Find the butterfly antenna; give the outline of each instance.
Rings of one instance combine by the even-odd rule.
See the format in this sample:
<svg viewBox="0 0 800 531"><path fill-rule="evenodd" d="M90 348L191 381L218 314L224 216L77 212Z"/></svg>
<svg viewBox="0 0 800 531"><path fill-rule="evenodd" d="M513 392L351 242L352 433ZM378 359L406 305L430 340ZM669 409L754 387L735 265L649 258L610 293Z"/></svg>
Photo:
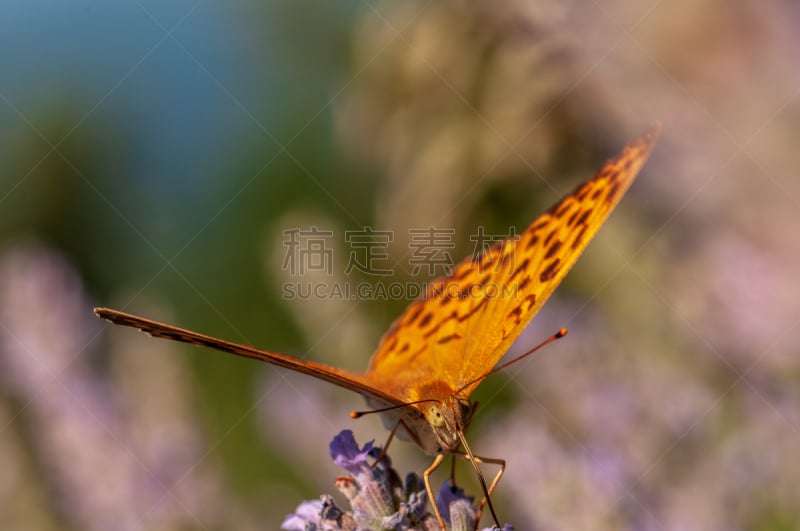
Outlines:
<svg viewBox="0 0 800 531"><path fill-rule="evenodd" d="M548 344L565 336L568 332L567 328L563 328L538 345L521 355L493 368L487 372L464 385L458 390L457 389L456 394L476 383L481 381L490 375L500 371L534 353Z"/></svg>
<svg viewBox="0 0 800 531"><path fill-rule="evenodd" d="M353 419L357 419L367 414L380 413L393 410L398 409L417 404L429 402L439 402L439 400L431 399L426 399L422 400L399 404L383 408L365 411L352 411L349 416Z"/></svg>

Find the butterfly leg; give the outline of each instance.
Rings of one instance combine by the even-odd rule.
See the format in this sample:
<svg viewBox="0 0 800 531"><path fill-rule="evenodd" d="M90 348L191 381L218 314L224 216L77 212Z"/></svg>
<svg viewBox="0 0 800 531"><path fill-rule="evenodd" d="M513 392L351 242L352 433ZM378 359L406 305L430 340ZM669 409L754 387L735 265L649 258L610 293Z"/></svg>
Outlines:
<svg viewBox="0 0 800 531"><path fill-rule="evenodd" d="M505 471L506 463L504 459L488 458L473 455L471 459L467 453L453 453L469 461L471 460L475 463L498 465L500 467L497 473L486 490L485 494L480 503L476 515L476 530L483 510Z"/></svg>
<svg viewBox="0 0 800 531"><path fill-rule="evenodd" d="M442 531L446 531L445 523L437 507L436 500L430 481L430 476L441 464L444 458L444 454L440 453L436 455L433 463L423 473L423 477L429 501L438 522L442 530Z"/></svg>
<svg viewBox="0 0 800 531"><path fill-rule="evenodd" d="M380 453L373 464L370 466L373 468L382 460L386 457L390 443L392 442L395 435L399 427L402 425L406 432L413 435L411 431L402 419L399 419L395 424L391 430L387 439ZM415 438L416 443L421 446L421 443Z"/></svg>

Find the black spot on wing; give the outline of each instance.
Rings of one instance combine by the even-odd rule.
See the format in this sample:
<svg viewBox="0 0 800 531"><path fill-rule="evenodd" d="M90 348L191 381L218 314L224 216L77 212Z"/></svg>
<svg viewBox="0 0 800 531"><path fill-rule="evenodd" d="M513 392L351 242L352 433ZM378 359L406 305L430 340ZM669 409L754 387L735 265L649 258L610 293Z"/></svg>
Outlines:
<svg viewBox="0 0 800 531"><path fill-rule="evenodd" d="M417 307L413 310L406 322L407 325L410 325L414 323L414 322L420 315L424 309L423 305L419 303L416 303Z"/></svg>
<svg viewBox="0 0 800 531"><path fill-rule="evenodd" d="M544 244L545 246L549 246L553 238L557 232L557 229L553 229L547 236L545 239Z"/></svg>
<svg viewBox="0 0 800 531"><path fill-rule="evenodd" d="M571 227L575 222L579 213L579 210L576 210L570 217L567 223L567 225Z"/></svg>
<svg viewBox="0 0 800 531"><path fill-rule="evenodd" d="M463 315L458 316L457 319L459 322L463 322L471 317L488 302L489 298L484 298L470 310Z"/></svg>
<svg viewBox="0 0 800 531"><path fill-rule="evenodd" d="M449 315L449 316L445 318L440 320L431 330L427 331L424 335L425 338L429 338L439 331L439 330L445 323L451 319L455 319L459 317L457 311L453 310Z"/></svg>
<svg viewBox="0 0 800 531"><path fill-rule="evenodd" d="M433 316L433 312L428 312L428 313L424 315L419 324L419 328L423 328L429 324Z"/></svg>
<svg viewBox="0 0 800 531"><path fill-rule="evenodd" d="M555 240L549 248L545 256L545 259L549 259L553 257L558 251L563 243L559 240Z"/></svg>
<svg viewBox="0 0 800 531"><path fill-rule="evenodd" d="M546 282L552 279L557 273L559 269L560 258L556 258L553 262L548 265L545 270L541 273L540 278L541 282Z"/></svg>
<svg viewBox="0 0 800 531"><path fill-rule="evenodd" d="M573 241L571 245L571 249L573 250L577 249L581 242L588 228L588 226L587 225L583 225L580 230L577 234Z"/></svg>
<svg viewBox="0 0 800 531"><path fill-rule="evenodd" d="M530 260L531 259L527 258L517 267L509 278L509 280L512 280L518 275L522 272L527 269L530 263Z"/></svg>
<svg viewBox="0 0 800 531"><path fill-rule="evenodd" d="M620 182L615 182L610 188L607 193L605 199L607 203L613 203L620 189Z"/></svg>
<svg viewBox="0 0 800 531"><path fill-rule="evenodd" d="M583 224L583 225L587 224L587 220L591 215L593 211L593 208L589 208L582 212L582 213L579 219L578 220L578 224Z"/></svg>
<svg viewBox="0 0 800 531"><path fill-rule="evenodd" d="M455 339L461 339L459 338L463 337L456 333L455 333L448 335L441 338L436 342L439 344L445 344Z"/></svg>

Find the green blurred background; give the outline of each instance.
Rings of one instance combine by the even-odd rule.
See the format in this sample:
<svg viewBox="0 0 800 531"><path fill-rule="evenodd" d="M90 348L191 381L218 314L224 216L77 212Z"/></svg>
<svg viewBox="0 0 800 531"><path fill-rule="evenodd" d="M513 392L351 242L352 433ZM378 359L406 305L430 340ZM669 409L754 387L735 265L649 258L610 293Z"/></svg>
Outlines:
<svg viewBox="0 0 800 531"><path fill-rule="evenodd" d="M794 456L800 437L799 287L800 233L797 137L800 133L800 11L794 2L702 1L593 2L515 1L492 2L154 1L4 1L0 8L0 466L0 515L8 529L276 529L300 501L332 490L337 469L327 461L327 441L342 428L353 428L359 441L386 436L376 419L350 420L346 412L363 407L360 398L302 376L104 326L90 314L93 305L112 306L229 339L361 371L378 339L409 300L285 300L281 287L291 282L426 282L409 267L409 228L453 228L454 258L469 255L478 226L495 235L521 228L657 119L663 122L662 137L646 169L568 279L512 351L520 353L564 325L571 335L530 360L482 384L477 394L482 404L470 433L476 453L507 458L509 470L497 493L498 510L516 529L723 529L786 530L800 527L800 466ZM333 275L299 278L284 267L287 229L332 230ZM345 230L393 230L390 278L346 272ZM412 446L397 444L394 462L401 471L421 471L427 461Z"/></svg>

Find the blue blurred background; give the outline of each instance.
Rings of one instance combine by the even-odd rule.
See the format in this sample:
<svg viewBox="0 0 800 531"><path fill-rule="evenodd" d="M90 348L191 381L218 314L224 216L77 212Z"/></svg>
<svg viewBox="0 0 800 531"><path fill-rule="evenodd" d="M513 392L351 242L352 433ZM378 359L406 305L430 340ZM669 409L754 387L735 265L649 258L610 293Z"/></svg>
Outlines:
<svg viewBox="0 0 800 531"><path fill-rule="evenodd" d="M342 428L354 429L358 441L386 437L376 419L349 420L346 412L364 407L359 397L303 376L105 326L90 313L94 305L117 307L214 335L362 371L381 334L410 301L400 297L286 299L286 284L425 283L409 263L409 229L452 229L455 259L473 252L469 235L520 229L656 119L664 122L661 141L642 175L577 266L511 352L520 353L565 325L571 335L531 359L485 382L476 393L481 405L469 435L476 453L504 457L510 465L497 493L498 512L518 529L786 530L800 528L800 468L794 455L800 441L800 303L797 274L800 257L800 156L795 146L800 132L800 12L794 2L566 2L521 0L502 2L147 1L4 1L0 7L0 442L0 513L8 529L275 529L300 501L331 491L338 471L327 459L327 442ZM349 252L345 230L393 230L390 277L345 271ZM312 227L331 232L332 272L298 274L285 266L287 231ZM428 460L410 445L398 444L392 451L399 470L421 472ZM467 469L463 481L476 492Z"/></svg>

